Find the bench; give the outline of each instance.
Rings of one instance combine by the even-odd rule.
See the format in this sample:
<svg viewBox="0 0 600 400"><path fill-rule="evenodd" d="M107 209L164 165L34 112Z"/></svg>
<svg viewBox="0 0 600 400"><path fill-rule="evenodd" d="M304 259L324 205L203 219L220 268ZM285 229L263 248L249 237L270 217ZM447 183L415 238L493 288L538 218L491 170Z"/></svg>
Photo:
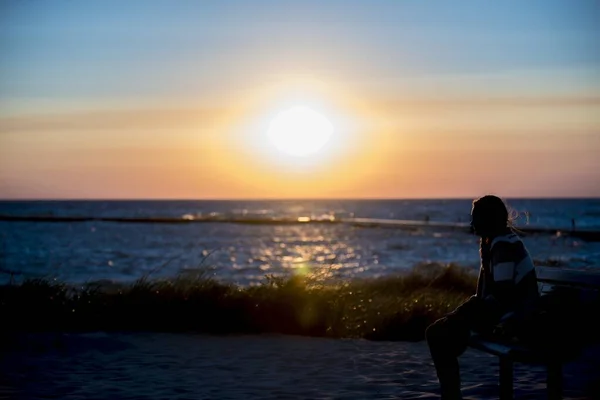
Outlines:
<svg viewBox="0 0 600 400"><path fill-rule="evenodd" d="M562 364L575 360L588 344L597 343L600 338L600 331L593 325L594 321L600 314L600 271L568 269L564 268L538 266L536 270L539 290L541 295L542 316L547 317L532 325L539 327L540 341L536 345L519 343L515 341L473 334L469 342L469 347L497 356L499 360L499 399L504 400L513 399L513 362L546 366L546 390L548 399L561 399L563 389Z"/></svg>

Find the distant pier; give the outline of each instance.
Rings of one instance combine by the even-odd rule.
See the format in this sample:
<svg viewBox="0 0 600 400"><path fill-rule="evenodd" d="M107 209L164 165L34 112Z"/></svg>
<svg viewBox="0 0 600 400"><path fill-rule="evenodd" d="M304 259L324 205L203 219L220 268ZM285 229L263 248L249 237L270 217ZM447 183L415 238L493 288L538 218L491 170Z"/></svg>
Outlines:
<svg viewBox="0 0 600 400"><path fill-rule="evenodd" d="M335 218L313 219L309 217L287 218L243 217L204 216L200 217L126 217L99 217L77 216L24 216L0 215L0 221L11 222L102 222L129 223L174 224L205 223L220 223L266 225L330 224L347 224L352 226L361 227L393 228L410 230L415 229L430 229L471 232L469 223L432 221L386 219L368 218ZM574 237L587 241L600 241L600 229L573 229L552 227L524 226L516 229L525 234L543 234Z"/></svg>

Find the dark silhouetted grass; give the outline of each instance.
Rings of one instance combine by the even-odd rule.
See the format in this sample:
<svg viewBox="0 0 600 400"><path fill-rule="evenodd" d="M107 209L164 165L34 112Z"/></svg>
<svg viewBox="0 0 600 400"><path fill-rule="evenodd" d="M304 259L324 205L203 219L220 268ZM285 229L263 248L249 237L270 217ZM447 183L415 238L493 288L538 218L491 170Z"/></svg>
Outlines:
<svg viewBox="0 0 600 400"><path fill-rule="evenodd" d="M63 331L140 331L197 332L221 334L276 333L341 338L364 338L374 340L422 340L427 325L456 307L475 291L476 277L472 272L455 265L423 264L404 275L373 279L358 279L346 281L322 281L314 275L284 278L269 276L258 286L242 287L217 281L205 273L176 277L172 279L150 279L147 275L128 285L91 283L75 287L55 280L31 279L17 285L0 286L0 318L4 332Z"/></svg>

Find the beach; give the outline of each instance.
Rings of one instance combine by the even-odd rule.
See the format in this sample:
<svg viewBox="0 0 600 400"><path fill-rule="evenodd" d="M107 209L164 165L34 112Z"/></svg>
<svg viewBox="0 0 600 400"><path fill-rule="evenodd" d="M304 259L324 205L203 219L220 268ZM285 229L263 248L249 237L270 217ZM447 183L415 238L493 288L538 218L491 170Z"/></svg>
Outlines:
<svg viewBox="0 0 600 400"><path fill-rule="evenodd" d="M213 215L224 221L200 223L145 223L97 221L69 222L0 222L3 283L28 283L22 286L2 286L3 319L15 334L0 333L0 398L19 399L332 399L439 399L438 382L426 343L422 339L425 327L474 292L479 259L477 238L467 232L438 230L436 223L466 222L471 200L347 201L196 202L190 201L0 202L0 211L8 215L48 215L54 217L116 217L153 219ZM600 242L542 233L524 237L536 264L573 268L598 268ZM548 227L568 227L573 217L584 227L598 227L598 200L513 200L518 210L536 210L531 222ZM464 399L498 399L498 358L469 348L461 358ZM564 399L574 400L600 398L600 345L564 367ZM406 229L299 221L324 215L333 219L346 217L423 219L432 216L428 229ZM515 399L546 399L545 367L515 364ZM263 219L251 224L238 224L236 218L256 215ZM276 219L296 219L296 224L273 224Z"/></svg>
<svg viewBox="0 0 600 400"><path fill-rule="evenodd" d="M439 399L437 380L426 342L347 340L278 335L214 336L187 333L97 333L40 333L4 338L0 361L0 398L17 399L226 399L234 400L269 399ZM460 359L463 378L463 392L465 399L495 399L498 395L498 362L495 357L469 348ZM591 399L600 394L600 386L593 380L600 375L599 348L594 348L564 368L565 386L565 399ZM543 367L515 364L515 399L545 399L545 371Z"/></svg>

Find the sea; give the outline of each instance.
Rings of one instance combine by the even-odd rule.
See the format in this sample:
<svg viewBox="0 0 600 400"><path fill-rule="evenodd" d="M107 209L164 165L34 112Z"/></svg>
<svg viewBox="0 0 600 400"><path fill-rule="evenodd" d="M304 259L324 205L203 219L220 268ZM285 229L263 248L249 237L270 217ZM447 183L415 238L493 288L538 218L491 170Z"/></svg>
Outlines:
<svg viewBox="0 0 600 400"><path fill-rule="evenodd" d="M478 239L466 229L448 229L453 226L468 226L473 199L380 200L154 200L0 201L0 283L31 278L47 278L75 284L97 281L132 282L141 278L165 279L187 274L207 276L218 280L243 286L263 284L269 276L309 275L326 279L374 278L403 273L426 263L456 264L476 271L479 267ZM538 233L522 233L524 242L537 264L557 265L567 268L600 268L600 242L563 233L573 230L600 231L600 199L506 199L517 228L539 227L557 230ZM356 224L357 219L384 221L412 221L416 224Z"/></svg>

